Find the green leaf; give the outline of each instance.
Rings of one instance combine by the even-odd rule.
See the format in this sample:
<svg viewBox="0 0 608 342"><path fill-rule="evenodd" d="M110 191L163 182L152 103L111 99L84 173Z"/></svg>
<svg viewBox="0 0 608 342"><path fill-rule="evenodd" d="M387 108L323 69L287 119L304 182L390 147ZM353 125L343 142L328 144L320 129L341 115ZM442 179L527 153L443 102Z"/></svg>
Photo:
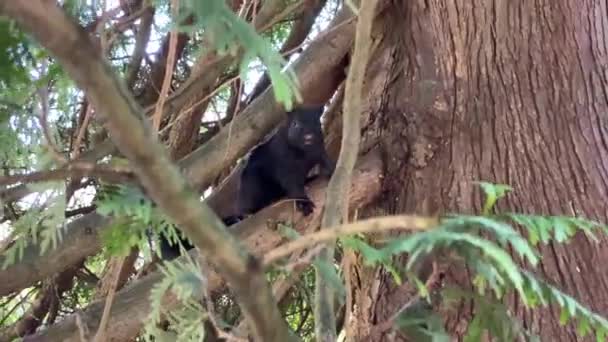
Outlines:
<svg viewBox="0 0 608 342"><path fill-rule="evenodd" d="M450 341L449 335L445 332L441 317L432 311L428 303L422 300L420 300L415 302L398 314L395 320L395 327L400 330L402 330L406 336L415 341L444 342Z"/></svg>
<svg viewBox="0 0 608 342"><path fill-rule="evenodd" d="M590 329L589 322L587 318L583 316L584 317L579 318L579 324L577 328L577 332L580 337L584 337L588 334Z"/></svg>
<svg viewBox="0 0 608 342"><path fill-rule="evenodd" d="M205 1L187 0L180 3L185 12L193 14L194 19L194 25L203 29L209 41L220 55L228 54L237 55L240 47L242 47L242 57L240 63L240 73L243 78L249 64L258 57L265 66L272 83L275 97L278 102L283 104L287 111L291 110L294 105L293 97L296 101L301 102L301 96L298 89L298 81L293 71L286 67L287 62L263 37L256 33L253 27L233 12L223 0L209 0Z"/></svg>
<svg viewBox="0 0 608 342"><path fill-rule="evenodd" d="M605 342L606 340L607 331L605 328L601 327L596 330L596 341L601 342Z"/></svg>
<svg viewBox="0 0 608 342"><path fill-rule="evenodd" d="M482 320L480 315L475 315L475 316L468 326L466 335L464 337L463 341L466 342L476 342L481 341L481 336L483 332L482 326L481 322Z"/></svg>
<svg viewBox="0 0 608 342"><path fill-rule="evenodd" d="M471 227L476 228L480 228L493 234L498 241L500 245L505 246L510 243L513 248L522 258L527 259L534 267L538 262L538 258L537 254L523 237L509 225L507 224L488 217L470 216L459 216L442 221L442 226L451 231L470 231Z"/></svg>
<svg viewBox="0 0 608 342"><path fill-rule="evenodd" d="M508 192L512 190L511 186L500 184L494 184L486 182L474 182L480 186L486 195L486 199L482 211L483 215L489 215L495 204L497 200L505 196Z"/></svg>
<svg viewBox="0 0 608 342"><path fill-rule="evenodd" d="M294 229L292 224L286 224L281 222L278 224L278 228L280 235L290 240L294 240L302 236L300 233Z"/></svg>
<svg viewBox="0 0 608 342"><path fill-rule="evenodd" d="M364 263L368 266L372 266L376 265L380 263L388 263L390 260L390 253L373 247L361 239L354 237L347 236L340 238L340 240L344 247L352 249L361 253Z"/></svg>

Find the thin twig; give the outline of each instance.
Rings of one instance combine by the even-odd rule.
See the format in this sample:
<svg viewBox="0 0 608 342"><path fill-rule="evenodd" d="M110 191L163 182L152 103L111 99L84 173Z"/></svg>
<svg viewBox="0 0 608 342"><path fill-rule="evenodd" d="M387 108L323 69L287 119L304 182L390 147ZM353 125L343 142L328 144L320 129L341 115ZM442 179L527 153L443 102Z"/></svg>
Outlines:
<svg viewBox="0 0 608 342"><path fill-rule="evenodd" d="M222 90L224 86L228 85L240 78L240 76L236 76L231 78L227 80L221 84L214 90L210 93L201 99L195 102L187 108L179 113L173 120L165 126L161 130L159 134L161 135L165 133L171 127L177 122L180 117L187 114L192 111L195 107L208 100Z"/></svg>
<svg viewBox="0 0 608 342"><path fill-rule="evenodd" d="M351 17L332 27L325 30L315 37L315 40L319 40L324 37L328 35L334 31L354 21L355 21L356 17ZM281 53L282 56L288 56L299 50L303 48L304 45L309 43L305 41L293 48Z"/></svg>
<svg viewBox="0 0 608 342"><path fill-rule="evenodd" d="M161 90L153 118L153 123L154 131L158 132L162 118L163 108L170 87L172 76L174 71L173 69L176 57L177 42L178 34L177 28L174 28L170 33L169 47L163 83L161 87ZM177 18L179 6L179 0L171 0L172 17Z"/></svg>
<svg viewBox="0 0 608 342"><path fill-rule="evenodd" d="M119 20L114 26L113 30L121 32L122 31L123 31L130 25L138 19L148 10L148 6L142 3L142 7L138 9L138 10L127 16L124 16L118 19Z"/></svg>
<svg viewBox="0 0 608 342"><path fill-rule="evenodd" d="M240 9L237 15L243 19L247 12L248 13L252 5L252 1L250 0L245 0L242 4Z"/></svg>
<svg viewBox="0 0 608 342"><path fill-rule="evenodd" d="M228 126L228 136L226 142L226 148L223 160L222 162L224 162L227 160L230 146L231 144L232 132L234 121L234 120L231 120ZM239 88L237 92L237 101L233 116L233 119L237 114L239 110L241 100L241 96L243 87L243 82L239 82Z"/></svg>
<svg viewBox="0 0 608 342"><path fill-rule="evenodd" d="M125 263L126 257L122 257L119 265L116 269L113 275L114 281L108 292L102 316L99 327L96 334L93 339L93 342L101 342L105 341L106 328L108 324L109 319L112 305L118 285L121 273Z"/></svg>
<svg viewBox="0 0 608 342"><path fill-rule="evenodd" d="M259 28L260 33L265 31L279 22L283 21L288 16L294 12L302 7L304 7L307 1L305 0L301 0L288 6L281 12L271 19L274 19L263 25ZM255 24L255 18L251 21Z"/></svg>
<svg viewBox="0 0 608 342"><path fill-rule="evenodd" d="M73 154L74 152L73 159L77 158L80 154L80 145L83 139L90 120L90 118L92 114L92 106L90 102L91 101L87 101L87 107L85 112L85 116L82 123L77 135L73 148Z"/></svg>
<svg viewBox="0 0 608 342"><path fill-rule="evenodd" d="M368 340L378 340L381 335L389 331L394 326L396 321L401 314L405 312L424 299L419 293L410 299L396 311L392 314L390 318L383 322L377 324L371 327L371 331L368 337ZM433 271L425 283L425 286L428 290L431 297L443 286L443 280L444 270L435 263L433 263ZM407 284L403 284L404 287Z"/></svg>
<svg viewBox="0 0 608 342"><path fill-rule="evenodd" d="M359 150L361 135L360 121L363 108L362 104L363 92L363 81L367 67L372 43L371 31L376 7L378 0L366 0L361 2L356 30L355 45L350 68L346 81L344 106L343 117L343 125L341 146L336 168L329 182L326 193L325 208L322 221L322 229L338 225L341 221L346 223L348 219L348 193L351 186L351 177ZM336 340L336 324L334 312L334 287L325 277L320 269L315 269L316 279L314 311L315 309L315 334L318 341L327 342ZM319 253L319 259L329 263L334 260L334 246L330 242L327 247Z"/></svg>
<svg viewBox="0 0 608 342"><path fill-rule="evenodd" d="M279 259L286 257L297 251L319 243L329 242L338 238L344 235L349 235L361 233L376 233L391 230L423 231L431 229L435 227L439 224L439 219L434 217L430 217L407 215L397 215L395 216L387 216L367 219L335 227L331 227L312 233L304 235L297 239L282 245L272 250L265 254L262 260L263 267L268 267Z"/></svg>
<svg viewBox="0 0 608 342"><path fill-rule="evenodd" d="M39 171L26 174L4 176L0 176L0 186L21 183L33 183L60 180L70 177L95 177L115 183L123 183L134 179L134 175L130 170L126 169L111 168L106 166L89 163L71 163L59 169L43 171Z"/></svg>
<svg viewBox="0 0 608 342"><path fill-rule="evenodd" d="M59 164L64 164L67 160L56 146L53 140L48 123L48 113L49 109L48 104L48 90L47 86L41 86L37 91L40 99L39 102L40 107L39 110L39 122L41 126L42 130L44 136L52 156ZM46 63L46 59L41 63L43 63L43 69L45 69Z"/></svg>

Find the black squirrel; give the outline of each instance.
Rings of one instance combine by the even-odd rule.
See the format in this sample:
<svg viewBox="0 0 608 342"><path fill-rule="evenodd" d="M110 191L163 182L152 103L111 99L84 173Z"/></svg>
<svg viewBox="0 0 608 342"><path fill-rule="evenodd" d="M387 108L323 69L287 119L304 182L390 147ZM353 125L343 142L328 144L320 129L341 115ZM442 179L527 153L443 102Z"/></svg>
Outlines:
<svg viewBox="0 0 608 342"><path fill-rule="evenodd" d="M307 176L315 166L320 165L319 176L330 177L336 166L329 158L325 148L320 120L323 110L323 106L317 107L301 107L287 113L287 118L274 133L261 143L253 148L240 175L239 187L237 194L237 214L222 219L226 226L232 225L242 220L244 216L253 214L272 203L284 197L295 199L297 208L307 217L314 209L314 204L306 194L304 185L312 178ZM160 241L160 249L163 260L170 260L180 256L180 250L177 244L173 245L161 234ZM186 250L193 248L192 244L186 239L179 239Z"/></svg>
<svg viewBox="0 0 608 342"><path fill-rule="evenodd" d="M306 194L304 185L309 180L308 173L317 165L321 166L319 176L330 177L336 166L328 157L324 143L320 119L323 112L323 105L314 107L303 107L297 108L287 113L287 118L271 136L265 141L253 148L241 174L238 195L238 213L243 216L253 214L263 208L283 197L296 200L296 207L306 216L314 211L314 204Z"/></svg>

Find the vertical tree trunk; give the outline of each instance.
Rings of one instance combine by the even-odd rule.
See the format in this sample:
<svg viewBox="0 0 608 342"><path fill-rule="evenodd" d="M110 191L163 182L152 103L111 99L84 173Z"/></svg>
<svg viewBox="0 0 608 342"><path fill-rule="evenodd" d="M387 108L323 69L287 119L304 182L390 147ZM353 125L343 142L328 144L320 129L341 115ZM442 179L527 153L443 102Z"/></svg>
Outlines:
<svg viewBox="0 0 608 342"><path fill-rule="evenodd" d="M608 10L606 1L563 0L512 1L504 0L477 1L414 0L394 3L377 18L376 35L379 46L368 73L367 87L369 115L365 118L363 148L379 143L383 147L387 165L384 197L358 216L386 213L439 214L449 212L478 213L482 195L473 182L481 180L512 185L515 190L498 209L529 213L575 215L606 222L608 186L608 87L606 67L608 63ZM536 273L602 315L608 314L608 269L601 267L608 258L605 236L596 244L582 235L577 235L569 246L550 244L542 248L543 261ZM369 334L372 326L386 320L412 296L411 289L396 286L389 274L354 263L347 268L354 289L348 310L353 317L348 329L355 341ZM522 306L511 303L512 310L523 320L526 327L547 341L578 341L573 325L560 327L558 310L528 312ZM446 315L446 327L456 336L461 336L470 317L470 306L464 304ZM469 275L462 269L448 273L448 280L461 282ZM373 340L387 340L385 336Z"/></svg>

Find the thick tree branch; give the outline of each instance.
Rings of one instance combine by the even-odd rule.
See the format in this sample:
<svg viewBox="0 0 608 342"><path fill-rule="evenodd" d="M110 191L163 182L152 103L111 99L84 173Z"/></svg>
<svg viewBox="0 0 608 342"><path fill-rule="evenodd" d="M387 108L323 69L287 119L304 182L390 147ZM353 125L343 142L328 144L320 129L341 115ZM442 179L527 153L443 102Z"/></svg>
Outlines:
<svg viewBox="0 0 608 342"><path fill-rule="evenodd" d="M233 289L254 336L260 341L291 341L291 335L274 301L263 271L256 262L225 229L223 223L207 205L201 205L194 193L190 190L177 168L173 166L162 146L155 137L141 110L122 83L118 81L108 63L97 54L86 32L67 16L56 4L45 1L14 2L8 0L0 2L0 12L14 19L53 54L79 86L89 94L91 101L106 121L106 126L119 150L131 161L134 170L148 193L157 204L184 232L212 264L217 265Z"/></svg>
<svg viewBox="0 0 608 342"><path fill-rule="evenodd" d="M357 24L354 51L345 87L345 96L343 116L343 125L341 149L335 170L328 184L326 204L322 221L322 229L337 226L341 221L346 222L348 215L348 193L350 186L352 172L358 155L361 132L360 124L362 108L363 88L363 81L372 45L371 30L377 4L379 0L366 0L361 2ZM336 325L334 309L334 290L330 280L326 279L321 270L315 267L316 280L315 295L315 334L318 341L331 342L336 341ZM334 244L329 244L319 254L319 259L329 263L333 263L334 255Z"/></svg>
<svg viewBox="0 0 608 342"><path fill-rule="evenodd" d="M276 228L276 222L293 222L295 230L302 234L313 231L316 227L310 222L319 222L320 213L316 211L308 217L303 217L298 211L294 210L291 202L283 201L267 208L229 228L231 233L244 243L255 255L261 257L281 244L285 239ZM136 336L150 312L149 301L150 290L163 278L159 271L147 275L117 293L112 309L109 324L113 328L108 332L107 339L117 341L128 340ZM372 151L359 160L353 176L352 188L349 193L351 210L363 207L373 201L381 192L383 164L378 151ZM80 342L76 315L70 315L63 320L34 335L26 336L25 341L69 341ZM101 300L91 304L80 315L81 325L92 331L97 330L104 305ZM317 180L310 183L309 195L317 207L322 207L325 199L324 193L327 182L323 180ZM224 282L212 269L206 274L209 293L213 294L224 288ZM163 302L163 309L168 310L174 309L179 302L169 293ZM196 250L192 250L189 255L196 258Z"/></svg>
<svg viewBox="0 0 608 342"><path fill-rule="evenodd" d="M283 118L284 114L275 104L271 93L267 91L235 118L233 132L230 141L226 127L217 136L179 162L190 182L198 186L208 184L228 165L243 154L266 134ZM0 279L8 280L0 283L0 296L28 286L58 272L84 257L97 253L101 247L98 235L111 221L95 213L90 213L69 223L66 228L65 237L56 248L42 255L38 245L30 245L26 249L22 260L0 271ZM354 29L354 23L341 24L352 17L349 11L345 11L336 18L328 33L313 42L301 55L294 65L294 69L301 83L301 93L307 103L323 103L331 97L337 86L343 79L343 59L352 44ZM234 200L235 181L238 177L238 172L234 172L206 202L221 216L231 215L230 205ZM111 141L106 141L101 144L102 148L82 154L81 159L86 156L95 157L114 148ZM18 197L29 190L19 186L15 190L9 189L0 194L9 198ZM225 149L228 144L232 147L225 160ZM235 154L234 147L238 148L241 152ZM0 255L0 264L4 262L4 257Z"/></svg>

